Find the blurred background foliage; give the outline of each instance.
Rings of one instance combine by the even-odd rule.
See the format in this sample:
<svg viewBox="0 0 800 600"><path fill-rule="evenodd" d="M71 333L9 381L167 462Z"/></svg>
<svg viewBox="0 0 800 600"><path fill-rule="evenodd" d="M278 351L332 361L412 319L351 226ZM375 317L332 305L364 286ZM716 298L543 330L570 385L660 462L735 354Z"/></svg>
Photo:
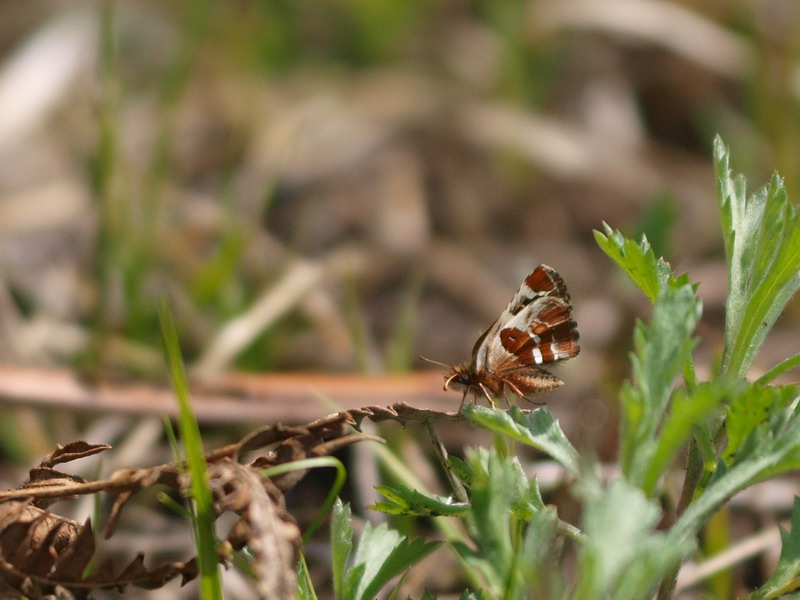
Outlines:
<svg viewBox="0 0 800 600"><path fill-rule="evenodd" d="M775 169L785 177L791 198L800 194L799 47L800 5L791 0L496 0L168 1L128 0L84 2L8 0L0 4L0 361L11 365L72 365L91 377L164 377L156 307L158 297L171 301L190 370L196 375L239 369L258 371L401 372L420 367L418 354L451 363L466 359L476 337L502 311L520 280L540 261L559 269L570 288L582 337L583 355L557 369L567 384L547 401L577 445L612 455L613 395L626 372L631 325L648 307L595 248L591 232L604 221L632 235L642 231L678 271L691 271L705 306L700 372L719 356L725 277L711 163L711 142L717 132L731 145L735 169L762 183ZM59 426L16 415L3 442L7 454L25 459L49 451ZM791 308L765 350L765 365L796 352L797 310Z"/></svg>
<svg viewBox="0 0 800 600"><path fill-rule="evenodd" d="M236 369L385 372L412 369L419 353L450 363L465 359L477 333L496 317L520 279L540 261L557 267L570 285L584 342L584 356L560 369L572 383L558 397L595 399L599 411L624 370L629 326L642 306L592 245L591 231L604 220L631 233L645 232L658 250L679 267L699 272L710 330L709 357L716 355L724 282L710 162L711 137L718 131L734 149L735 168L762 182L777 168L795 195L798 183L798 8L794 2L676 2L648 0L339 1L323 2L198 2L7 2L0 6L0 154L0 359L9 363L75 365L94 374L162 375L155 300L166 295L175 308L187 358L196 374Z"/></svg>

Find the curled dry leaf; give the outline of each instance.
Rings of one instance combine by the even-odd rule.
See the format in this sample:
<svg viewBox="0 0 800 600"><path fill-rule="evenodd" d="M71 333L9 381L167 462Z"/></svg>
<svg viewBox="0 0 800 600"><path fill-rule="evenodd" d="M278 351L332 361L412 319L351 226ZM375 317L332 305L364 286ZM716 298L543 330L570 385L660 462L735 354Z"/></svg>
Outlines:
<svg viewBox="0 0 800 600"><path fill-rule="evenodd" d="M0 493L0 595L42 598L50 594L78 598L89 597L95 588L123 590L129 584L153 590L180 575L183 584L197 576L196 559L163 563L147 568L144 554L139 554L121 571L95 554L95 535L91 522L80 523L52 512L46 508L55 501L92 493L105 493L115 498L104 528L104 537L112 537L127 502L138 492L158 485L188 495L190 487L187 465L176 463L115 471L108 479L91 481L57 470L54 466L96 454L111 448L78 440L59 447L43 459L19 488ZM379 440L373 436L355 432L365 417L375 421L395 420L404 426L416 422L460 419L459 414L417 409L404 403L387 407L371 407L334 414L303 426L272 425L252 432L238 442L207 453L208 474L217 515L228 512L239 516L219 550L220 563L229 561L231 553L247 548L260 597L280 599L294 597L296 586L295 566L300 536L299 529L286 508L283 494L306 474L302 469L270 479L263 476L263 469L288 462L330 454L345 446L362 440ZM88 564L98 565L87 574Z"/></svg>

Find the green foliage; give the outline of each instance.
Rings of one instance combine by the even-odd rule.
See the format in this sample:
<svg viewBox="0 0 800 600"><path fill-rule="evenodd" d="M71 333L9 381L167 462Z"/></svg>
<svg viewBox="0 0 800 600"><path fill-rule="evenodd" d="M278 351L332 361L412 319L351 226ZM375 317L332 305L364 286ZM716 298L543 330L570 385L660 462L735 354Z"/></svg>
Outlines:
<svg viewBox="0 0 800 600"><path fill-rule="evenodd" d="M332 527L332 565L335 595L338 600L371 600L393 578L403 573L438 547L440 542L427 542L420 538L409 540L384 524L374 527L367 523L353 554L352 533L350 523L351 513L348 505L344 505L338 499L334 507Z"/></svg>
<svg viewBox="0 0 800 600"><path fill-rule="evenodd" d="M476 426L503 435L549 454L571 472L577 472L578 453L566 437L552 414L545 407L526 413L513 406L508 412L483 407L468 403L463 410L463 414Z"/></svg>
<svg viewBox="0 0 800 600"><path fill-rule="evenodd" d="M459 542L452 543L454 550L472 568L480 572L486 582L487 590L491 598L524 598L528 582L528 568L536 574L551 554L545 551L554 544L558 526L558 520L554 509L544 507L535 486L527 485L518 462L506 460L494 451L481 449L469 451L467 459L474 473L470 489L470 511L465 520L475 547Z"/></svg>
<svg viewBox="0 0 800 600"><path fill-rule="evenodd" d="M688 276L684 275L677 277L672 274L670 266L662 257L658 259L644 234L639 243L625 237L621 232L613 230L608 224L603 223L604 233L595 231L594 235L597 244L606 254L616 262L645 294L651 302L655 302L660 292L667 287L679 287L688 283Z"/></svg>
<svg viewBox="0 0 800 600"><path fill-rule="evenodd" d="M623 600L650 598L662 575L675 565L692 547L690 542L675 543L664 534L655 530L661 517L660 504L647 498L641 490L622 479L617 479L604 489L591 476L587 476L579 487L586 510L583 520L583 529L586 539L579 552L579 579L573 599L588 600L607 597Z"/></svg>
<svg viewBox="0 0 800 600"><path fill-rule="evenodd" d="M346 470L341 461L331 456L321 456L288 462L262 470L261 475L265 477L273 478L284 473L322 467L331 467L335 469L336 473L334 481L325 500L322 504L318 514L308 527L303 537L304 543L312 539L333 506L346 480Z"/></svg>
<svg viewBox="0 0 800 600"><path fill-rule="evenodd" d="M734 378L743 377L751 365L766 336L790 299L800 287L800 225L796 208L789 201L782 179L776 174L768 185L747 197L745 177L731 178L729 167L729 150L718 136L714 145L714 156L718 185L718 198L727 257L729 290L726 306L725 343L720 374Z"/></svg>
<svg viewBox="0 0 800 600"><path fill-rule="evenodd" d="M608 226L595 234L598 245L631 279L653 304L651 316L635 325L631 358L632 377L619 390L619 474L602 483L591 460L578 452L547 408L525 411L513 406L508 411L467 404L462 414L474 426L494 435L494 448L467 448L464 459L440 456L454 490L450 497L419 490L419 484L401 482L377 488L386 498L371 508L393 515L461 521L466 538L441 529L474 585L461 598L488 600L542 599L593 600L599 598L630 600L673 597L679 565L693 552L707 522L737 493L758 482L800 468L800 389L797 385L769 386L769 381L800 363L800 354L787 358L753 383L744 378L769 330L800 283L800 224L779 179L747 198L743 178L729 176L727 150L718 139L715 146L723 230L729 264L730 294L727 304L725 343L721 368L706 381L698 381L693 368L696 328L703 310L687 275L676 276L666 261L656 256L644 236L638 243ZM349 512L339 505L334 514L334 581L337 598L366 598L429 551L421 540L409 541L383 527L367 529L352 560ZM566 522L543 500L536 477L529 477L515 453L515 444L535 449L561 466L581 507L577 526ZM774 598L800 588L800 501L794 503L791 532L781 530L783 550L776 572L748 598L763 600ZM665 512L669 474L685 475L679 503L673 512Z"/></svg>
<svg viewBox="0 0 800 600"><path fill-rule="evenodd" d="M797 388L793 386L767 387L757 384L742 384L732 397L726 409L726 432L727 442L722 457L729 466L743 461L756 449L769 443L769 439L785 434L786 427L796 419L794 403L797 397Z"/></svg>
<svg viewBox="0 0 800 600"><path fill-rule="evenodd" d="M658 292L650 324L638 323L634 333L635 351L631 358L633 373L633 382L625 385L621 391L622 411L622 428L620 456L623 471L631 482L641 485L650 467L659 444L660 425L668 412L673 382L689 359L693 343L691 337L701 312L700 302L695 296L692 288L689 284L678 287L665 286ZM702 410L698 417L702 418L706 412ZM714 405L709 405L708 410L714 409Z"/></svg>
<svg viewBox="0 0 800 600"><path fill-rule="evenodd" d="M374 503L370 508L389 514L396 515L431 516L460 516L465 514L468 508L466 504L458 502L454 502L452 498L445 498L433 495L428 495L400 484L400 487L379 486L375 489L385 497L387 501Z"/></svg>
<svg viewBox="0 0 800 600"><path fill-rule="evenodd" d="M782 548L780 558L773 575L757 590L748 596L746 600L767 600L783 596L800 588L800 499L795 496L791 517L791 531L787 532L781 526L780 531L782 543Z"/></svg>
<svg viewBox="0 0 800 600"><path fill-rule="evenodd" d="M168 304L164 303L160 305L160 313L165 353L175 393L179 406L178 422L191 478L191 487L195 510L193 521L200 577L201 594L204 599L222 599L221 581L218 568L217 546L214 527L215 518L212 493L209 484L204 450L198 424L192 411L185 371L181 357L177 334Z"/></svg>

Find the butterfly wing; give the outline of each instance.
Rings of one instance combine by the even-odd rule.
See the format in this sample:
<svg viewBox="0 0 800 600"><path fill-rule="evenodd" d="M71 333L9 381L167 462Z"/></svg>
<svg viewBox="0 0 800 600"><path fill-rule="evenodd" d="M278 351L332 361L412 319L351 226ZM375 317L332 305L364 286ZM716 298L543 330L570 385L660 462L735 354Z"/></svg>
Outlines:
<svg viewBox="0 0 800 600"><path fill-rule="evenodd" d="M573 357L579 353L577 326L573 318L569 295L565 284L556 271L547 265L539 265L523 282L520 288L501 316L478 340L473 351L473 368L492 373L541 365Z"/></svg>

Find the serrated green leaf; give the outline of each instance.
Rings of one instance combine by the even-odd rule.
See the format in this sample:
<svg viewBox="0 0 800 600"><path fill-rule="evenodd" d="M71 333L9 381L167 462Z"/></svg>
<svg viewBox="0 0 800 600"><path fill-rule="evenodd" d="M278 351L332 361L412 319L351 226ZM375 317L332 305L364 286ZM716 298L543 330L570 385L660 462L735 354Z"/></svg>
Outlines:
<svg viewBox="0 0 800 600"><path fill-rule="evenodd" d="M578 454L561 429L557 421L549 411L544 407L525 413L516 406L507 411L469 404L465 406L462 412L477 427L505 435L532 447L536 448L552 457L575 475L578 471Z"/></svg>
<svg viewBox="0 0 800 600"><path fill-rule="evenodd" d="M761 431L757 439L748 436L748 450L737 453L736 462L729 468L720 457L715 473L707 485L688 507L670 531L670 535L677 542L694 538L710 517L726 502L738 492L753 484L800 468L800 417L795 413L787 422L779 415L780 432L769 430Z"/></svg>
<svg viewBox="0 0 800 600"><path fill-rule="evenodd" d="M521 570L527 590L525 597L534 598L559 598L564 597L564 584L558 565L562 557L562 540L558 535L559 521L555 507L545 507L538 511L528 525L523 539L522 550L519 554L516 568Z"/></svg>
<svg viewBox="0 0 800 600"><path fill-rule="evenodd" d="M341 500L337 498L333 508L333 512L331 520L331 528L332 576L335 596L340 599L344 597L344 588L346 565L351 553L353 532L351 524L351 512L349 504L343 504Z"/></svg>
<svg viewBox="0 0 800 600"><path fill-rule="evenodd" d="M470 508L466 503L454 502L452 498L433 495L427 495L399 483L398 487L378 486L375 489L387 498L388 502L378 502L368 508L389 514L400 515L425 516L461 516L467 513Z"/></svg>
<svg viewBox="0 0 800 600"><path fill-rule="evenodd" d="M471 487L474 478L474 474L468 464L457 457L450 455L447 459L447 465L452 474L466 487Z"/></svg>
<svg viewBox="0 0 800 600"><path fill-rule="evenodd" d="M479 547L475 550L462 543L454 543L453 548L465 562L482 573L491 595L495 597L503 597L511 575L514 552L514 546L511 535L511 499L507 491L512 488L515 476L509 463L498 456L494 450L479 449L475 450L469 449L467 455L467 460L472 466L475 477L470 493L471 511L467 524L472 538Z"/></svg>
<svg viewBox="0 0 800 600"><path fill-rule="evenodd" d="M733 396L727 408L727 417L725 422L727 437L727 443L722 457L729 464L740 461L747 456L748 452L761 445L761 437L768 433L779 434L786 421L791 416L786 414L786 409L793 412L790 406L797 396L797 389L793 386L772 387L755 384L743 384Z"/></svg>
<svg viewBox="0 0 800 600"><path fill-rule="evenodd" d="M541 496L536 478L529 480L519 460L515 455L504 459L505 465L509 471L509 479L503 490L503 495L508 499L510 512L514 518L524 521L530 521L535 514L545 506ZM470 484L466 486L469 490L476 485L485 486L487 481L493 476L490 472L491 462L495 456L495 451L484 448L476 448L469 451L470 461L464 464L464 470L470 473Z"/></svg>
<svg viewBox="0 0 800 600"><path fill-rule="evenodd" d="M800 498L795 497L791 515L791 531L787 531L780 527L782 546L780 558L775 570L768 580L758 589L748 596L746 600L770 600L774 598L781 597L790 592L800 588Z"/></svg>
<svg viewBox="0 0 800 600"><path fill-rule="evenodd" d="M654 530L662 514L658 503L647 498L641 491L623 480L616 480L605 489L587 478L580 487L585 507L583 526L587 539L579 551L579 560L576 572L580 575L574 600L591 600L608 597L623 600L650 597L659 580L691 550L692 544L687 541L672 545L665 535Z"/></svg>
<svg viewBox="0 0 800 600"><path fill-rule="evenodd" d="M296 565L297 579L297 587L296 592L298 600L317 600L317 597L311 583L311 577L305 560L302 556Z"/></svg>
<svg viewBox="0 0 800 600"><path fill-rule="evenodd" d="M370 524L367 524L358 542L352 561L352 565L346 573L341 595L337 595L337 600L367 600L375 597L383 586L394 577L403 573L439 546L441 542L427 542L421 538L409 540L385 524L374 527Z"/></svg>
<svg viewBox="0 0 800 600"><path fill-rule="evenodd" d="M632 483L641 486L658 447L657 432L666 413L674 381L690 358L693 341L691 337L701 313L701 304L690 284L676 288L666 287L659 293L649 324L637 323L634 333L635 353L631 356L634 384L626 384L621 391L622 409L621 449L620 454L623 471Z"/></svg>
<svg viewBox="0 0 800 600"><path fill-rule="evenodd" d="M530 521L534 516L544 505L539 492L536 480L529 481L517 456L506 459L511 472L511 484L506 493L510 498L510 509L513 517L522 521Z"/></svg>
<svg viewBox="0 0 800 600"><path fill-rule="evenodd" d="M367 567L366 563L357 563L347 570L343 584L342 596L336 596L337 600L360 600L361 596L359 593L364 585L364 577Z"/></svg>
<svg viewBox="0 0 800 600"><path fill-rule="evenodd" d="M720 372L735 379L743 377L749 369L766 336L790 299L800 287L800 218L796 209L788 200L786 190L780 177L774 175L768 187L760 189L748 197L744 177L738 176L732 180L729 167L729 150L717 136L714 146L714 153L719 205L728 263L729 290L726 307L725 342Z"/></svg>
<svg viewBox="0 0 800 600"><path fill-rule="evenodd" d="M650 301L654 303L660 292L667 287L678 287L688 284L688 278L685 274L677 278L672 275L670 264L660 258L656 257L647 239L644 235L639 243L625 237L620 231L612 229L605 221L603 224L604 232L594 231L595 240L599 247L624 270L636 285L640 288Z"/></svg>
<svg viewBox="0 0 800 600"><path fill-rule="evenodd" d="M708 383L697 386L689 393L682 389L676 390L671 401L669 412L653 445L650 461L646 467L642 488L649 496L654 493L658 481L670 465L674 458L685 444L696 427L706 422L707 418L719 408L728 390L726 386L718 383Z"/></svg>
<svg viewBox="0 0 800 600"><path fill-rule="evenodd" d="M391 531L384 524L371 530L371 537L366 529L359 543L365 543L366 553L370 561L362 579L367 584L356 598L360 600L370 600L376 597L380 591L390 580L406 571L440 546L441 542L436 541L428 542L420 537L410 540L394 532L395 536L390 537L385 533ZM371 569L370 565L380 565L376 572ZM365 535L372 538L364 542ZM383 527L386 531L378 531Z"/></svg>

